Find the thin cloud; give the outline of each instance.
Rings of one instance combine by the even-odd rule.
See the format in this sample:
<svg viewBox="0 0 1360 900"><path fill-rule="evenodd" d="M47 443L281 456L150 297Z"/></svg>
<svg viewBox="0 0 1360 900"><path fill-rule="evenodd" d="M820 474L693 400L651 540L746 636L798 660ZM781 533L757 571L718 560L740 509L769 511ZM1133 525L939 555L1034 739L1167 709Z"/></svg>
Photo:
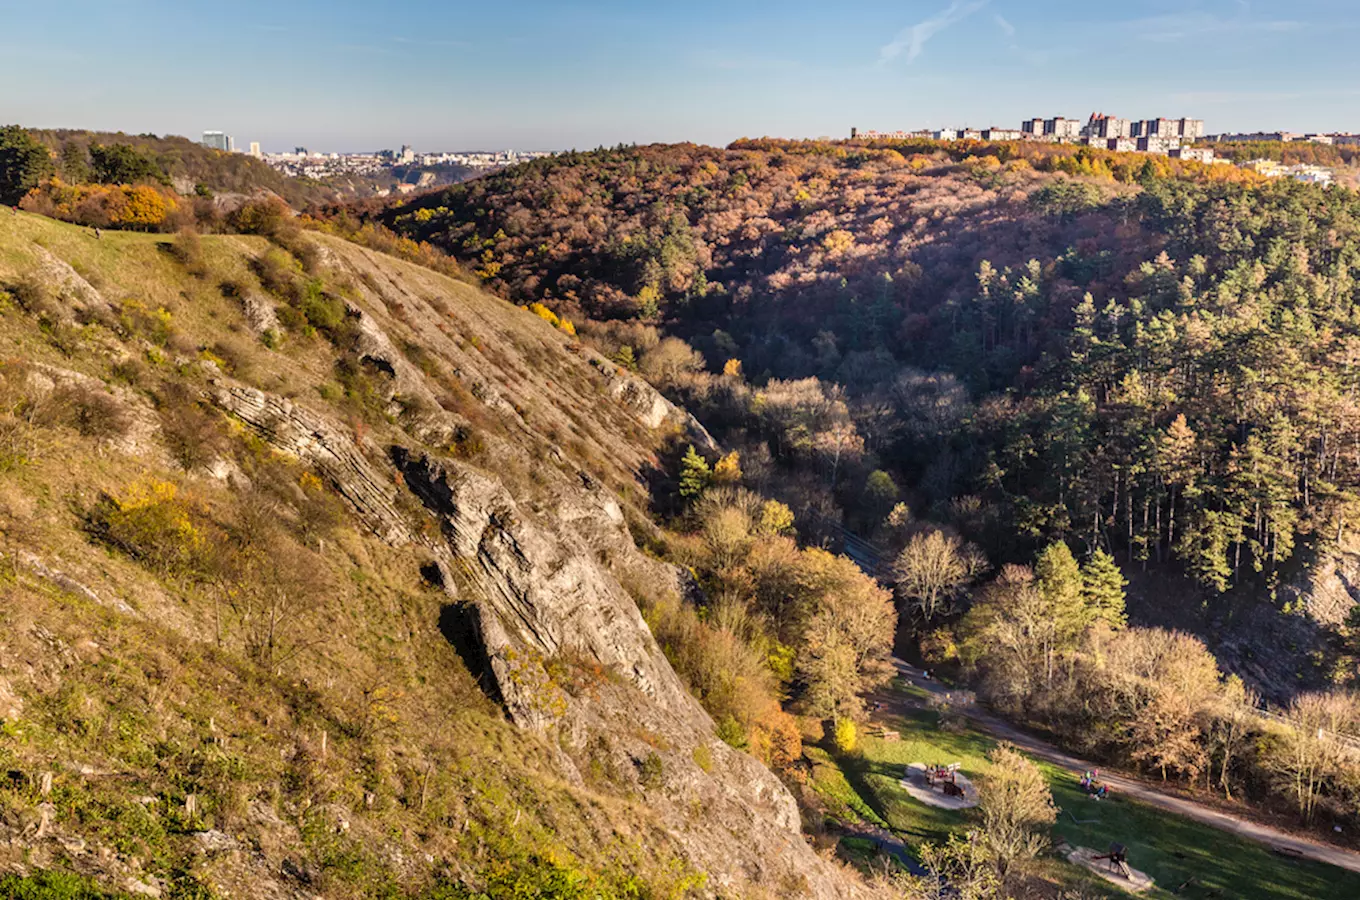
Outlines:
<svg viewBox="0 0 1360 900"><path fill-rule="evenodd" d="M991 17L994 23L1002 33L1008 50L1026 64L1032 67L1045 66L1049 57L1048 53L1042 50L1035 49L1031 46L1024 46L1016 39L1017 27L1000 13L996 13Z"/></svg>
<svg viewBox="0 0 1360 900"><path fill-rule="evenodd" d="M986 6L989 0L954 0L948 8L927 19L901 30L892 41L880 48L879 65L885 65L905 53L908 65L917 58L931 38L941 31L973 14Z"/></svg>

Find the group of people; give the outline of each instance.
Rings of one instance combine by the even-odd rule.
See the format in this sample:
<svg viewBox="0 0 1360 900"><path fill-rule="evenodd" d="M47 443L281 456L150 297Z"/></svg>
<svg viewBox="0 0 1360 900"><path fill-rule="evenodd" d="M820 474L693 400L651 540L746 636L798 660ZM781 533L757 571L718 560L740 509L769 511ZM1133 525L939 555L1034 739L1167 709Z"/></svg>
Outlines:
<svg viewBox="0 0 1360 900"><path fill-rule="evenodd" d="M1089 796L1099 799L1105 799L1108 795L1108 785L1103 783L1099 780L1100 773L1098 767L1098 769L1085 771L1079 783Z"/></svg>

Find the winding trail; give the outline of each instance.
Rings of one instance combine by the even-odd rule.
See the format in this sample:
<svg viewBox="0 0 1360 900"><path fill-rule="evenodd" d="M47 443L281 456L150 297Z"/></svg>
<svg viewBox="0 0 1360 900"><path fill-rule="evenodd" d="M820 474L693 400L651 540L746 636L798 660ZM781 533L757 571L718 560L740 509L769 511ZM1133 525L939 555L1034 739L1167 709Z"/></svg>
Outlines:
<svg viewBox="0 0 1360 900"><path fill-rule="evenodd" d="M1193 801L1161 792L1138 780L1103 772L1101 779L1120 793L1152 806L1268 846L1274 850L1360 873L1360 852L1324 844L1226 813ZM1018 746L1033 756L1075 772L1096 768L1096 764L1064 752L1044 741L1015 727L973 704L966 704L960 708L981 730ZM894 658L897 673L907 682L936 696L957 693L924 676L924 672ZM879 694L886 706L896 706L898 711L905 711L907 707L900 696Z"/></svg>

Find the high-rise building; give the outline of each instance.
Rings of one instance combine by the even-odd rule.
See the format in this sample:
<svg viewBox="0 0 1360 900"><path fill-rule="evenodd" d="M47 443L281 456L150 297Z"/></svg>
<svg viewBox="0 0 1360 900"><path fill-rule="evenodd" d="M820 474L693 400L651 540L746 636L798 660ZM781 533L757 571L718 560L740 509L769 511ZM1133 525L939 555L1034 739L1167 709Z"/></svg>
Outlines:
<svg viewBox="0 0 1360 900"><path fill-rule="evenodd" d="M413 163L415 159L415 154L413 148L408 145L403 145L400 152L399 161L405 164Z"/></svg>
<svg viewBox="0 0 1360 900"><path fill-rule="evenodd" d="M1186 118L1182 118L1176 121L1177 131L1177 135L1183 139L1188 140L1196 140L1204 137L1204 124L1203 120Z"/></svg>
<svg viewBox="0 0 1360 900"><path fill-rule="evenodd" d="M226 152L231 152L234 148L234 142L231 136L221 131L206 131L203 133L202 144L210 148Z"/></svg>
<svg viewBox="0 0 1360 900"><path fill-rule="evenodd" d="M1093 139L1107 140L1112 138L1131 137L1131 124L1129 120L1107 115L1103 113L1093 113L1083 131L1083 136Z"/></svg>
<svg viewBox="0 0 1360 900"><path fill-rule="evenodd" d="M251 142L249 146L249 155L258 159L262 156L262 155L260 142Z"/></svg>
<svg viewBox="0 0 1360 900"><path fill-rule="evenodd" d="M1060 141L1075 140L1081 136L1081 124L1076 120L1070 120L1063 117L1056 117L1043 122L1043 134L1054 140Z"/></svg>
<svg viewBox="0 0 1360 900"><path fill-rule="evenodd" d="M1041 118L1029 119L1022 122L1021 130L1023 134L1034 136L1041 136L1045 133L1045 121Z"/></svg>

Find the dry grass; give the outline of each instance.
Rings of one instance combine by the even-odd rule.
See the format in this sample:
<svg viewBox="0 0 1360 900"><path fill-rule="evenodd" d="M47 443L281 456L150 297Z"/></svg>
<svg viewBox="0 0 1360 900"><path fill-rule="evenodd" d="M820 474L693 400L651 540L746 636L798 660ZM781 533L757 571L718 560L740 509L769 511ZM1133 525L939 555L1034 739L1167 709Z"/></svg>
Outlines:
<svg viewBox="0 0 1360 900"><path fill-rule="evenodd" d="M168 237L109 232L99 241L83 229L25 215L4 219L0 237L0 284L11 284L36 270L43 246L81 272L109 301L148 316L126 330L93 324L59 347L18 307L0 315L0 358L49 363L113 384L127 384L160 436L128 455L109 446L129 425L95 387L65 396L61 416L18 423L28 452L0 484L0 681L23 699L23 714L0 725L0 769L17 774L0 783L0 832L41 815L43 772L52 772L58 829L114 851L152 876L202 878L247 895L255 878L275 878L284 855L307 870L327 897L383 896L420 886L441 865L454 874L478 871L489 856L543 853L618 878L634 872L668 897L687 883L670 836L638 800L572 787L556 774L557 749L512 727L479 690L437 625L447 598L422 580L420 552L388 547L359 529L297 461L281 458L200 402L198 392L222 371L324 408L322 388L336 380L336 350L324 337L293 333L274 351L250 337L237 301L216 287L225 281L258 288L251 265L269 246L260 238L201 237L188 267L165 247ZM597 400L596 374L565 349L567 340L535 317L437 274L323 238L318 271L333 284L373 282L402 295L402 322L364 287L359 301L394 339L421 348L414 355L477 424L454 441L470 460L490 459L524 491L549 493L583 466L604 481L634 484L647 450L618 441L632 420ZM248 837L260 846L262 863L201 856L190 833L209 827ZM257 629L273 591L306 601L284 611L285 641L266 654ZM548 427L582 440L569 459L522 462ZM137 500L138 485L173 485L171 504L138 518L117 512L155 507ZM455 370L505 389L505 406L479 401ZM415 440L380 415L372 423L376 443ZM0 873L20 864L26 852L17 844L0 849ZM485 355L457 335L476 334L496 351ZM63 853L44 844L38 859L60 865ZM542 378L544 360L552 360L552 384Z"/></svg>

